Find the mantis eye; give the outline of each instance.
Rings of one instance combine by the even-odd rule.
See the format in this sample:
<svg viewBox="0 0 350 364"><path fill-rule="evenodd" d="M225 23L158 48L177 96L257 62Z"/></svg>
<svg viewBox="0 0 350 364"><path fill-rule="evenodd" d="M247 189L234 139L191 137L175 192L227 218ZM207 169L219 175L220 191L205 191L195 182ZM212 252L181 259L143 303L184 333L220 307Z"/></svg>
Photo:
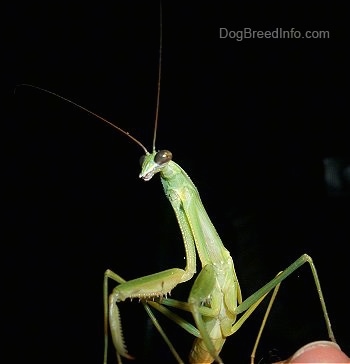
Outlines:
<svg viewBox="0 0 350 364"><path fill-rule="evenodd" d="M154 162L158 164L159 165L161 165L171 160L172 158L172 154L170 151L166 150L162 150L158 152L157 152L154 158Z"/></svg>
<svg viewBox="0 0 350 364"><path fill-rule="evenodd" d="M142 167L145 157L145 155L142 155L139 160L140 166Z"/></svg>

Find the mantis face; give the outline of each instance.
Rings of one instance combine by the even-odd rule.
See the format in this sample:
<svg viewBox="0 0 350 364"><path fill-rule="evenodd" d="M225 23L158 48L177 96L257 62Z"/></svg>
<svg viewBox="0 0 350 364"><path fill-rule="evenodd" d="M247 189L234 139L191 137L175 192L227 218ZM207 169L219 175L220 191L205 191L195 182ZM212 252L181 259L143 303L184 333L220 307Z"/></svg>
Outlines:
<svg viewBox="0 0 350 364"><path fill-rule="evenodd" d="M149 181L156 173L161 172L172 158L172 153L167 150L162 150L158 151L154 151L145 155L143 155L140 159L141 168L141 172L138 176L145 181Z"/></svg>

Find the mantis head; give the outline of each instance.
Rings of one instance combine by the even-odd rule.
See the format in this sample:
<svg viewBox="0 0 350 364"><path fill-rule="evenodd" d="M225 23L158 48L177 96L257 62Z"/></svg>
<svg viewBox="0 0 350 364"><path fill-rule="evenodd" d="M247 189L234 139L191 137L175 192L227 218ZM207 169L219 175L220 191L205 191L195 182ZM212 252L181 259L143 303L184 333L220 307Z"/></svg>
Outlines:
<svg viewBox="0 0 350 364"><path fill-rule="evenodd" d="M162 150L158 151L154 151L151 153L147 153L140 158L141 170L139 177L145 181L149 181L155 174L162 171L168 163L168 162L172 160L172 153L167 150Z"/></svg>

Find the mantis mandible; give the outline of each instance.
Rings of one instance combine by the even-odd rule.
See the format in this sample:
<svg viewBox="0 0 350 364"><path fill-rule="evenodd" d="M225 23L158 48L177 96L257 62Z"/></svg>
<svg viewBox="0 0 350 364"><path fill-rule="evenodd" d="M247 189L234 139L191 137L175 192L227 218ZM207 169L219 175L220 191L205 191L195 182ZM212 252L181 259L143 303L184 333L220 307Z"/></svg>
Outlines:
<svg viewBox="0 0 350 364"><path fill-rule="evenodd" d="M176 163L172 160L172 153L167 150L157 151L155 146L158 117L160 88L162 31L160 31L160 49L157 104L152 151L150 153L141 142L124 130L80 105L50 91L29 85L54 95L93 115L121 132L142 148L145 154L141 159L141 170L139 177L146 182L159 173L165 194L172 206L182 234L186 258L186 268L172 268L146 276L127 281L107 268L104 277L104 314L105 336L104 363L107 364L108 332L109 327L117 356L118 363L122 363L122 357L132 359L124 344L118 304L127 299L137 298L142 302L149 316L168 345L178 363L184 363L154 316L151 307L159 311L196 337L189 358L189 363L223 363L220 353L227 338L238 330L269 292L274 291L271 304L281 282L307 261L310 265L321 304L329 338L335 342L322 291L314 264L310 256L305 253L269 282L245 300L243 299L231 255L222 242L204 207L197 189L188 174ZM179 284L191 280L197 272L197 256L199 257L201 268L193 284L186 302L168 298L168 294ZM195 320L193 325L171 311L170 307L190 312ZM118 283L110 295L108 291L109 279ZM262 324L252 355L253 360L262 329Z"/></svg>

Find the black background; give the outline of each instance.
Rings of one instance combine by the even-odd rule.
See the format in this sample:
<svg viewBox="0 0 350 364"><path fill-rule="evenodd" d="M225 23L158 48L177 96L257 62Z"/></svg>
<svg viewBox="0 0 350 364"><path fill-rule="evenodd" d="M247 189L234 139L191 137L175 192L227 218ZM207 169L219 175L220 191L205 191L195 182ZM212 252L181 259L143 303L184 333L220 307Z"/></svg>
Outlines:
<svg viewBox="0 0 350 364"><path fill-rule="evenodd" d="M172 267L184 267L183 246L176 220L157 177L147 183L138 180L140 148L105 124L62 100L28 87L14 89L17 84L28 83L54 91L92 110L128 131L151 149L156 100L159 46L159 4L155 2L116 2L110 4L94 3L78 7L62 3L13 4L4 8L3 77L3 180L4 208L2 252L5 346L12 358L9 362L82 363L101 363L103 352L102 280L105 269L110 268L127 280ZM236 5L213 2L205 5L167 4L163 5L163 56L160 112L157 148L172 150L175 160L188 172L200 191L204 204L227 248L231 251L244 298L252 293L306 251L313 257L318 270L336 337L343 350L350 354L348 335L349 316L345 296L348 286L349 195L346 189L330 194L325 183L323 159L333 157L349 162L347 123L348 60L346 50L349 39L344 8L335 4ZM328 339L309 268L303 267L284 283L259 348L258 359L275 348L283 358L310 341ZM174 362L166 346L150 324L140 304L135 301L120 304L127 346L138 362ZM236 334L228 338L222 353L225 363L247 363L265 306L253 315ZM238 30L248 27L255 30L329 30L330 39L219 39L219 27ZM183 357L187 358L193 339L172 323L160 318L161 323ZM190 284L172 290L172 297L186 299ZM111 349L109 363L116 362Z"/></svg>

